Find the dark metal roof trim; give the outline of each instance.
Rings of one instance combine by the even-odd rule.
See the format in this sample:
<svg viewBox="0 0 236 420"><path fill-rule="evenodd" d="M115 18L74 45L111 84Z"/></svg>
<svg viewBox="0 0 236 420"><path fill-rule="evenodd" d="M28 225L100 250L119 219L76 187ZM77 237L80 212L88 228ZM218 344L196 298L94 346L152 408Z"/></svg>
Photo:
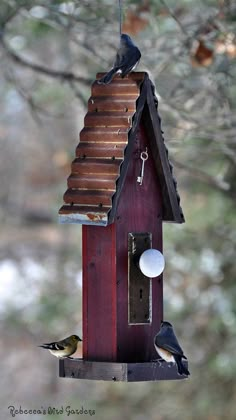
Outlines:
<svg viewBox="0 0 236 420"><path fill-rule="evenodd" d="M125 153L124 161L121 166L120 175L119 179L117 181L117 187L112 202L112 207L109 213L109 217L108 224L112 223L114 220L120 196L125 180L134 143L134 139L141 119L143 120L148 134L151 126L153 129L149 139L151 145L157 172L161 180L161 187L163 203L163 221L169 222L184 223L185 219L180 204L180 197L177 190L177 182L173 175L173 167L168 158L168 150L164 142L163 133L161 129L161 119L158 113L158 100L155 94L155 87L146 73L143 83L140 88L141 92L139 99L137 101L137 109L133 119L133 125L129 132L128 144Z"/></svg>
<svg viewBox="0 0 236 420"><path fill-rule="evenodd" d="M173 166L169 160L168 155L168 150L165 144L163 134L161 127L161 119L158 113L158 101L155 92L155 88L152 82L149 80L147 91L147 98L148 112L151 124L148 124L144 116L144 123L153 129L153 136L150 136L150 143L154 138L159 154L159 158L154 159L155 161L157 171L160 176L160 166L161 164L163 175L161 178L164 182L161 184L163 203L163 221L167 221L179 223L184 223L185 221L182 209L180 205L180 197L177 190L177 182L173 175ZM155 156L155 147L153 144L153 156ZM160 165L158 165L158 161L160 158Z"/></svg>
<svg viewBox="0 0 236 420"><path fill-rule="evenodd" d="M116 191L113 197L112 203L112 207L109 213L109 217L108 222L109 224L113 222L116 214L117 208L119 201L120 195L124 185L126 176L128 171L129 164L133 149L134 142L133 140L137 132L140 121L147 96L147 88L146 83L148 76L146 73L144 80L140 88L141 93L137 101L137 107L136 112L133 117L132 127L129 131L128 136L128 144L125 151L125 155L124 160L121 166L119 179L117 180L117 184Z"/></svg>

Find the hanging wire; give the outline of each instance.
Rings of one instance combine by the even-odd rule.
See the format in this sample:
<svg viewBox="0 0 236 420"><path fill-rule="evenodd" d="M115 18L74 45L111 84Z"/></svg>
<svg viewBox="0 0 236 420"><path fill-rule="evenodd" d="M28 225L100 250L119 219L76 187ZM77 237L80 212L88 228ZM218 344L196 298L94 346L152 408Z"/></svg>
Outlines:
<svg viewBox="0 0 236 420"><path fill-rule="evenodd" d="M122 6L123 8L122 0L119 0L119 25L120 37L122 33Z"/></svg>

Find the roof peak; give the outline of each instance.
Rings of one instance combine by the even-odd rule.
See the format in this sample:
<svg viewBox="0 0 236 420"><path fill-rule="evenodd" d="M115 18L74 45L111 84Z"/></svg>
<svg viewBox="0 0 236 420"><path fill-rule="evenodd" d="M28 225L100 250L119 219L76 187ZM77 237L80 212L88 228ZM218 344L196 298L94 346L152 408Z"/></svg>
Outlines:
<svg viewBox="0 0 236 420"><path fill-rule="evenodd" d="M157 175L160 179L163 204L163 221L184 222L184 217L179 203L180 199L176 187L176 182L172 173L173 168L168 159L168 151L164 143L161 128L161 121L157 110L158 106L158 101L155 95L155 87L146 72L132 72L122 79L119 75L115 76L110 84L106 85L97 84L97 80L102 77L103 73L97 73L97 79L92 85L92 94L88 101L88 110L84 120L84 127L80 133L80 142L76 149L76 158L72 163L72 172L68 180L68 189L64 196L65 205L59 210L59 221L63 223L75 223L105 225L112 223L115 217L120 195L123 189L138 127L142 119L146 128L150 149L154 157Z"/></svg>

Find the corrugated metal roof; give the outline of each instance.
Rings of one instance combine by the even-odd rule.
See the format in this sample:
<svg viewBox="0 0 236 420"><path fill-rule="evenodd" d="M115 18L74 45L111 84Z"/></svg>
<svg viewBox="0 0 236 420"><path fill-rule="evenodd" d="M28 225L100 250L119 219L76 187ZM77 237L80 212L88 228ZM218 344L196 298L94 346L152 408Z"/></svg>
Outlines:
<svg viewBox="0 0 236 420"><path fill-rule="evenodd" d="M112 198L116 190L116 181L119 177L120 173L120 167L124 159L124 152L128 142L128 135L129 131L132 126L132 118L136 111L136 101L140 94L140 86L144 79L145 73L132 73L127 77L123 79L116 75L111 84L107 85L100 85L95 81L92 86L92 94L88 101L88 111L84 119L84 127L80 133L80 141L76 149L76 157L72 164L72 172L68 179L68 189L64 195L64 200L66 204L60 209L59 213L60 221L67 223L95 223L101 225L108 225L108 213L112 206ZM98 74L97 79L101 78L103 74Z"/></svg>
<svg viewBox="0 0 236 420"><path fill-rule="evenodd" d="M111 83L107 85L98 84L96 80L92 85L92 92L88 102L88 111L84 119L84 127L80 133L80 141L76 149L76 157L72 163L70 175L68 179L68 188L64 195L65 204L59 211L59 222L64 223L74 223L106 225L114 219L115 211L124 180L120 179L122 165L122 173L125 177L127 163L121 164L129 159L130 154L127 147L130 136L135 132L141 117L145 103L148 103L148 88L144 82L149 83L150 96L155 108L154 118L160 120L156 111L157 101L152 84L145 72L132 72L122 80L119 76L115 76ZM179 198L176 188L175 180L172 175L172 169L168 160L168 152L164 145L164 141L161 136L161 147L164 151L164 175L167 179L169 174L171 178L169 192L171 196L174 187L174 206L170 198L170 207L176 207L165 220L184 222L182 211L179 205ZM104 74L99 73L96 79L100 79Z"/></svg>

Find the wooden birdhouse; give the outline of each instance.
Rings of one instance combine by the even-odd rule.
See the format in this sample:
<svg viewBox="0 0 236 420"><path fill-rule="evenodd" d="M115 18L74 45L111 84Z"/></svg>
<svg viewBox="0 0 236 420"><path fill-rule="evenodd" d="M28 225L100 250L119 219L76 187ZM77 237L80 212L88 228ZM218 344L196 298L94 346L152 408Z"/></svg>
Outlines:
<svg viewBox="0 0 236 420"><path fill-rule="evenodd" d="M177 374L176 367L163 362L154 362L158 357L154 347L153 340L163 318L163 292L162 273L151 279L140 267L140 258L147 249L154 249L162 253L162 222L184 223L184 219L168 154L162 134L160 118L157 109L158 105L154 86L146 72L134 72L122 79L117 75L109 85L93 83L91 96L88 102L88 111L84 120L84 127L80 133L80 141L76 149L76 157L72 164L72 172L68 179L68 188L64 196L65 203L59 211L60 223L82 223L83 305L83 359L68 359L60 360L60 376L77 378L128 381L138 381L168 379L182 379ZM144 265L152 270L153 261L145 260ZM104 75L98 73L97 80Z"/></svg>

